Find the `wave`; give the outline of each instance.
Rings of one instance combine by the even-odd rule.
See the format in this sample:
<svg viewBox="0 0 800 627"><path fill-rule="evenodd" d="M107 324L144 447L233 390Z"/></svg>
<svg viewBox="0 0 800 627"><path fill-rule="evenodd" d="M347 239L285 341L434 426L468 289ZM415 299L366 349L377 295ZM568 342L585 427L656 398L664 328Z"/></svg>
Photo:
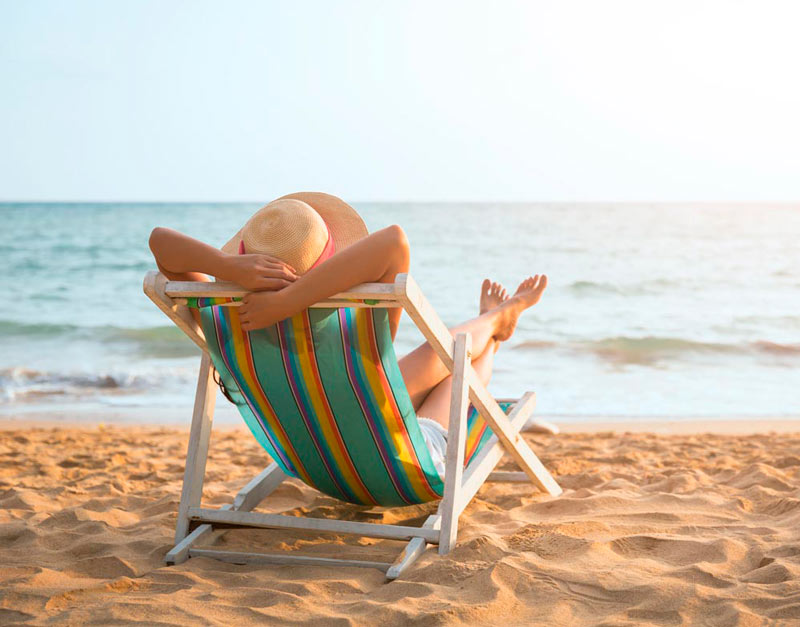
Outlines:
<svg viewBox="0 0 800 627"><path fill-rule="evenodd" d="M782 344L764 340L761 340L750 343L754 348L761 352L777 355L784 355L789 356L800 355L800 344Z"/></svg>
<svg viewBox="0 0 800 627"><path fill-rule="evenodd" d="M738 352L735 346L719 343L700 342L677 338L652 337L632 338L622 336L583 343L583 348L608 361L619 364L632 364L649 365L666 359L679 357L688 353L707 353L726 354Z"/></svg>
<svg viewBox="0 0 800 627"><path fill-rule="evenodd" d="M620 288L613 284L605 282L583 281L575 281L567 286L568 289L579 294L583 294L601 292L622 293Z"/></svg>
<svg viewBox="0 0 800 627"><path fill-rule="evenodd" d="M785 344L764 340L758 340L739 344L697 341L679 338L650 336L637 338L622 336L594 340L560 343L544 341L526 341L516 345L515 349L528 350L561 348L573 351L589 353L613 363L623 365L652 365L662 361L679 359L690 354L731 355L767 355L777 357L800 358L800 344Z"/></svg>
<svg viewBox="0 0 800 627"><path fill-rule="evenodd" d="M33 324L14 321L0 320L0 337L42 337L46 338L53 337L74 332L80 329L80 326L68 324L57 324L41 323Z"/></svg>
<svg viewBox="0 0 800 627"><path fill-rule="evenodd" d="M19 367L0 369L0 402L41 400L50 397L73 396L77 397L104 394L114 395L132 393L148 390L177 382L190 382L194 375L193 369L165 369L147 374L127 372L101 373L67 373L49 372Z"/></svg>
<svg viewBox="0 0 800 627"><path fill-rule="evenodd" d="M559 346L556 342L541 340L527 340L522 342L521 342L514 345L514 349L540 349L555 348Z"/></svg>
<svg viewBox="0 0 800 627"><path fill-rule="evenodd" d="M589 296L613 294L626 296L652 294L659 293L666 289L680 285L679 282L671 279L661 278L630 285L618 285L607 282L598 282L587 280L581 280L570 283L567 287L568 290L580 296Z"/></svg>
<svg viewBox="0 0 800 627"><path fill-rule="evenodd" d="M83 341L101 344L110 344L127 348L140 356L147 357L175 358L197 355L197 349L180 330L173 326L164 326L137 328L120 327L109 325L91 327L72 324L37 323L33 324L16 321L0 320L0 340L20 338L28 340L71 341Z"/></svg>

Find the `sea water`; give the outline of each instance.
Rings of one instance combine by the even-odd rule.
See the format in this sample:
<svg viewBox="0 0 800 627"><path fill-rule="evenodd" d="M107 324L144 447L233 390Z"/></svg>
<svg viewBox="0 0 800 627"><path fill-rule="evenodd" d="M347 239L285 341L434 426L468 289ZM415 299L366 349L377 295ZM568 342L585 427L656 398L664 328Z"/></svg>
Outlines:
<svg viewBox="0 0 800 627"><path fill-rule="evenodd" d="M412 274L445 322L452 325L477 314L480 283L485 276L503 283L511 292L528 274L547 273L550 284L540 304L523 315L512 339L497 353L491 390L505 397L536 390L539 415L563 421L723 418L800 418L800 205L485 204L355 203L371 231L396 222L405 228L412 246ZM200 353L142 293L142 277L155 266L146 243L152 227L168 225L220 247L260 204L1 204L0 255L6 273L0 315L0 416L100 417L123 411L143 422L189 421ZM423 340L405 316L395 345L400 355ZM222 416L235 419L222 398Z"/></svg>

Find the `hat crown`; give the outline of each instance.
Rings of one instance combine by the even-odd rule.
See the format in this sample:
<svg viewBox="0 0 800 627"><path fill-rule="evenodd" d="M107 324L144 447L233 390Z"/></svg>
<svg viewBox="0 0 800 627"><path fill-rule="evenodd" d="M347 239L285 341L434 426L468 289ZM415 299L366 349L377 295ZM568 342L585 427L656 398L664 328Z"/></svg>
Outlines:
<svg viewBox="0 0 800 627"><path fill-rule="evenodd" d="M330 237L330 232L324 220L313 208L306 203L295 199L280 199L270 203L255 213L245 225L241 232L245 253L267 254L280 259L302 274L312 267L324 251Z"/></svg>
<svg viewBox="0 0 800 627"><path fill-rule="evenodd" d="M342 200L332 195L319 192L297 192L280 198L259 209L248 221L221 249L226 254L235 255L241 252L268 254L284 261L292 266L297 273L303 273L368 235L365 223L354 209Z"/></svg>

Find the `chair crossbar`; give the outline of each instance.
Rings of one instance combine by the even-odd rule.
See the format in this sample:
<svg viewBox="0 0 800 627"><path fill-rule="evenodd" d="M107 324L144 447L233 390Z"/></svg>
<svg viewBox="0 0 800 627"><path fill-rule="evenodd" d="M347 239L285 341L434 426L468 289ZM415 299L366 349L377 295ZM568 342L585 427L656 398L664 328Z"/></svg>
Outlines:
<svg viewBox="0 0 800 627"><path fill-rule="evenodd" d="M207 297L222 297L232 298L243 297L252 291L232 282L203 282L167 281L164 290L165 294L172 298ZM371 299L389 301L397 300L395 285L391 283L365 283L331 296L327 301L354 299Z"/></svg>
<svg viewBox="0 0 800 627"><path fill-rule="evenodd" d="M248 511L253 509L268 495L273 491L289 476L274 462L266 468L245 485L235 498L231 510Z"/></svg>
<svg viewBox="0 0 800 627"><path fill-rule="evenodd" d="M387 299L374 302L362 302L334 300L329 299L310 305L309 308L397 308L402 306L398 301ZM244 304L240 301L231 301L233 302L222 303L217 306L223 307L238 307ZM174 298L173 301L177 304L186 306L189 303L188 298Z"/></svg>
<svg viewBox="0 0 800 627"><path fill-rule="evenodd" d="M278 528L349 534L370 537L403 540L420 537L431 543L439 543L439 530L408 526L370 523L289 516L285 515L201 508L194 507L188 510L188 519L200 522L211 523L216 527L227 524L233 527Z"/></svg>

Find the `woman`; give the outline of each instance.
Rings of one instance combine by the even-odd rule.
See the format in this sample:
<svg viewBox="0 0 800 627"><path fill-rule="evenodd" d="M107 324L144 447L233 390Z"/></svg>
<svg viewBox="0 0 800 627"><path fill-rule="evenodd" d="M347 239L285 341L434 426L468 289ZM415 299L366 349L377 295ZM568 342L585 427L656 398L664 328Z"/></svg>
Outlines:
<svg viewBox="0 0 800 627"><path fill-rule="evenodd" d="M171 229L157 228L151 233L150 246L160 270L171 280L209 281L208 275L237 283L254 291L245 297L239 311L242 326L247 332L267 327L337 293L366 282L393 282L398 274L408 272L410 256L409 243L402 229L394 225L370 234L355 210L340 199L324 193L304 192L285 196L265 206L220 250ZM500 344L511 337L521 312L538 302L548 282L545 275L536 275L523 281L510 298L501 285L485 280L481 287L479 316L451 329L452 334L468 332L472 335L472 365L486 385L490 379L494 355ZM427 342L399 360L400 369L436 467L443 472L452 377ZM389 312L391 334L395 337L402 309L396 307Z"/></svg>

